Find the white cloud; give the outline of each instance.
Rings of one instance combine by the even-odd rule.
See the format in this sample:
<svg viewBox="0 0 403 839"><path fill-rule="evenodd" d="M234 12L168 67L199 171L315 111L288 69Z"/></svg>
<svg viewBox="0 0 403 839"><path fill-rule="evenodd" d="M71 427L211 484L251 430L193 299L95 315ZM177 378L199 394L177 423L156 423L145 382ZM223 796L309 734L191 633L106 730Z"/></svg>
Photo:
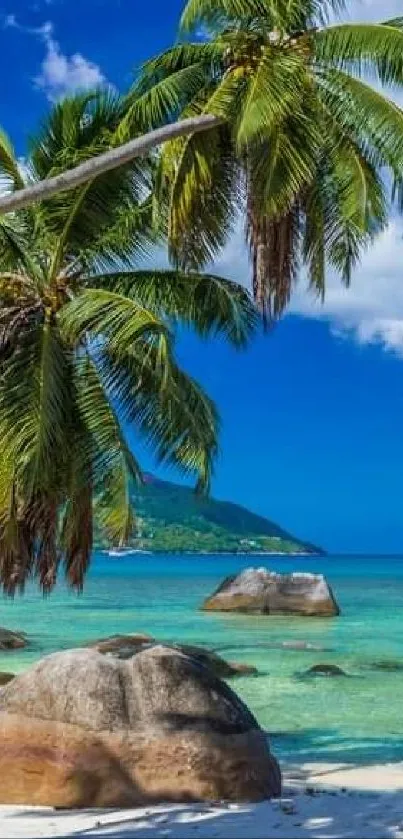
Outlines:
<svg viewBox="0 0 403 839"><path fill-rule="evenodd" d="M3 19L4 28L17 30L40 39L45 44L45 56L42 62L40 72L34 79L35 86L42 89L51 101L55 100L74 91L85 90L103 84L106 80L99 66L86 58L78 52L69 56L64 54L59 43L54 36L54 25L49 21L36 28L26 27L20 24L15 14L7 14ZM48 5L54 0L45 0Z"/></svg>
<svg viewBox="0 0 403 839"><path fill-rule="evenodd" d="M9 14L5 16L3 24L4 28L18 28L18 24L17 21L15 14Z"/></svg>
<svg viewBox="0 0 403 839"><path fill-rule="evenodd" d="M60 45L55 39L53 33L53 27L51 23L47 23L35 32L43 38L46 49L46 54L41 66L41 72L35 79L35 84L45 92L49 99L54 100L72 92L92 88L105 82L105 78L99 66L78 53L68 56L62 53Z"/></svg>
<svg viewBox="0 0 403 839"><path fill-rule="evenodd" d="M348 17L352 20L363 19L371 21L385 20L403 15L402 0L354 0L354 2L346 3L346 8L343 14L344 17Z"/></svg>
<svg viewBox="0 0 403 839"><path fill-rule="evenodd" d="M297 289L290 311L307 317L325 319L340 333L353 335L360 343L379 343L387 349L394 351L403 357L403 223L395 219L365 254L359 267L354 272L350 288L345 288L334 273L329 271L326 297L323 305L301 286Z"/></svg>
<svg viewBox="0 0 403 839"><path fill-rule="evenodd" d="M308 290L302 278L294 293L289 311L294 314L309 318L327 321L336 334L352 337L360 343L377 343L403 357L403 222L395 218L365 254L359 266L354 272L350 288L345 288L334 272L328 271L326 296L324 304ZM233 237L214 267L216 272L249 286L251 273L247 250L241 228Z"/></svg>

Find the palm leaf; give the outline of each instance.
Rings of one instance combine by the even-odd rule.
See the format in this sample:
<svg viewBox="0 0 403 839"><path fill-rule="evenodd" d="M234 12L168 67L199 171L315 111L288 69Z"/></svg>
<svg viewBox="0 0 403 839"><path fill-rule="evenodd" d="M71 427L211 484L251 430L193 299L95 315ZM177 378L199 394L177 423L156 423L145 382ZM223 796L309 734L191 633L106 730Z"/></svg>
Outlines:
<svg viewBox="0 0 403 839"><path fill-rule="evenodd" d="M180 23L180 29L184 34L195 30L198 25L203 24L213 27L219 22L235 20L240 20L252 18L268 18L267 22L270 27L270 13L272 5L269 0L189 0L182 15Z"/></svg>
<svg viewBox="0 0 403 839"><path fill-rule="evenodd" d="M354 78L339 70L332 69L322 72L318 78L319 92L325 108L331 115L333 120L348 137L359 145L362 150L370 154L375 165L380 166L386 165L396 174L400 173L403 162L403 111L394 103L360 80Z"/></svg>
<svg viewBox="0 0 403 839"><path fill-rule="evenodd" d="M3 188L19 189L25 187L25 182L11 142L4 131L0 130L0 182Z"/></svg>
<svg viewBox="0 0 403 839"><path fill-rule="evenodd" d="M148 89L141 91L145 86L146 76L141 78L138 88L135 87L129 99L129 106L126 114L119 127L119 137L120 141L146 130L158 127L166 122L174 121L182 112L186 105L198 92L205 82L206 63L202 62L183 67L157 81Z"/></svg>
<svg viewBox="0 0 403 839"><path fill-rule="evenodd" d="M163 231L156 226L154 215L153 197L139 203L129 200L122 202L116 210L114 220L106 229L101 228L98 235L95 234L90 242L83 242L78 252L77 260L90 275L94 272L99 273L109 271L114 267L118 270L125 266L131 269L135 260L150 257L151 252L162 238ZM82 284L91 285L87 277L81 279Z"/></svg>
<svg viewBox="0 0 403 839"><path fill-rule="evenodd" d="M265 141L279 125L283 120L292 115L303 117L307 80L305 64L300 55L275 50L268 48L264 52L256 70L250 77L248 93L244 105L242 116L237 133L237 142L240 149L256 141Z"/></svg>
<svg viewBox="0 0 403 839"><path fill-rule="evenodd" d="M164 339L167 335L166 328L158 317L134 301L120 294L100 289L88 289L83 291L64 307L60 316L61 329L67 340L78 343L86 339L87 335L94 339L101 339L107 342L108 346L116 352L124 354L130 350L134 342L139 338L156 335Z"/></svg>
<svg viewBox="0 0 403 839"><path fill-rule="evenodd" d="M242 200L239 185L239 168L234 156L229 132L223 125L203 135L192 135L185 143L176 165L175 177L172 184L168 216L169 220L168 238L170 254L173 262L186 269L196 269L212 261L227 240L233 228Z"/></svg>
<svg viewBox="0 0 403 839"><path fill-rule="evenodd" d="M182 322L194 327L204 337L213 334L222 333L235 347L244 347L257 327L257 313L249 294L244 287L218 276L206 274L195 274L178 271L139 271L118 274L109 274L88 279L89 284L111 290L137 301L146 309L152 311L159 317L168 317L174 322Z"/></svg>
<svg viewBox="0 0 403 839"><path fill-rule="evenodd" d="M3 519L0 536L1 571L3 588L11 595L17 589L22 589L28 576L35 574L44 592L50 591L55 583L59 561L57 541L58 507L65 495L68 460L71 437L69 414L71 407L71 376L70 355L64 346L54 324L45 318L39 307L30 315L24 313L17 336L13 342L11 354L2 365L2 375L0 380L1 428L4 458L12 464L13 482L11 489L13 502Z"/></svg>
<svg viewBox="0 0 403 839"><path fill-rule="evenodd" d="M126 544L133 534L135 519L130 497L131 483L142 483L142 473L125 439L117 413L110 398L114 395L106 392L95 359L87 354L82 361L77 382L78 388L78 405L83 423L92 441L94 454L93 461L93 476L96 505L95 513L108 537L115 544Z"/></svg>
<svg viewBox="0 0 403 839"><path fill-rule="evenodd" d="M116 215L129 206L142 202L150 183L150 169L147 160L138 160L88 181L77 189L60 194L41 205L39 215L43 227L57 238L60 257L76 255L100 242L102 232L107 236L110 227L116 223ZM109 93L97 92L62 100L51 113L32 152L32 165L36 178L47 179L90 159L113 145L116 141L116 132L123 117L123 99Z"/></svg>
<svg viewBox="0 0 403 839"><path fill-rule="evenodd" d="M403 31L397 26L382 24L342 24L315 33L314 38L316 60L330 66L334 66L342 70L351 70L361 75L375 72L380 81L384 84L401 84L403 80Z"/></svg>
<svg viewBox="0 0 403 839"><path fill-rule="evenodd" d="M208 490L217 449L218 418L214 405L198 385L177 367L169 356L162 366L158 347L152 346L145 347L140 340L125 357L116 355L108 349L103 352L101 369L103 381L120 406L122 421L135 426L150 447L158 462L173 465L185 474L195 474L198 479L198 488L202 491Z"/></svg>

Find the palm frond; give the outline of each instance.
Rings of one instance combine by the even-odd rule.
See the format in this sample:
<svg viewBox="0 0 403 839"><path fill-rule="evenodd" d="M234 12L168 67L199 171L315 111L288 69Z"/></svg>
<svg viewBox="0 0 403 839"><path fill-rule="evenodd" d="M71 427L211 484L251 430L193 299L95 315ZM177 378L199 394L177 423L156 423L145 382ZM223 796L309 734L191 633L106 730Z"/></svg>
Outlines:
<svg viewBox="0 0 403 839"><path fill-rule="evenodd" d="M200 24L204 24L213 27L217 24L217 22L240 20L253 18L268 18L268 25L270 25L270 13L272 5L269 0L188 0L182 15L180 23L180 28L181 32L186 34L195 30Z"/></svg>
<svg viewBox="0 0 403 839"><path fill-rule="evenodd" d="M6 592L12 595L18 588L22 591L28 576L36 576L43 591L49 592L55 583L60 556L57 540L58 508L63 499L68 465L70 434L69 414L71 407L71 377L70 354L61 341L55 325L48 320L40 306L18 310L19 328L13 332L8 331L10 350L1 365L0 390L1 415L0 421L4 459L12 465L11 502L7 511L2 512L0 529L1 581Z"/></svg>
<svg viewBox="0 0 403 839"><path fill-rule="evenodd" d="M245 101L248 91L248 77L244 72L237 69L227 71L219 84L214 87L203 103L203 110L207 113L213 114L227 123L234 138L236 138L238 129L242 116Z"/></svg>
<svg viewBox="0 0 403 839"><path fill-rule="evenodd" d="M303 118L307 80L305 63L300 55L284 51L283 53L270 48L266 48L254 73L250 78L248 85L248 93L245 99L242 116L237 131L237 144L240 149L247 147L251 143L261 141L265 142L284 120L292 115L296 118L300 113Z"/></svg>
<svg viewBox="0 0 403 839"><path fill-rule="evenodd" d="M383 24L344 24L330 27L314 34L315 57L318 62L343 70L352 71L361 75L375 74L383 84L401 84L403 80L403 30L398 26Z"/></svg>
<svg viewBox="0 0 403 839"><path fill-rule="evenodd" d="M78 251L77 261L89 273L110 271L114 266L118 271L123 266L131 268L135 260L150 257L152 251L163 238L163 231L156 223L154 214L153 197L151 196L145 200L138 203L132 200L123 201L116 210L114 220L107 228L100 228L99 235L95 234L89 242L83 242ZM81 284L88 285L88 280L81 277Z"/></svg>
<svg viewBox="0 0 403 839"><path fill-rule="evenodd" d="M264 326L279 318L290 301L293 288L298 276L300 235L301 224L300 219L300 208L298 202L277 220L254 211L253 195L249 196L248 221L247 234L251 252L253 269L253 288L254 298L262 314Z"/></svg>
<svg viewBox="0 0 403 839"><path fill-rule="evenodd" d="M32 265L32 260L29 249L30 247L30 232L23 220L17 216L9 215L0 216L0 265L2 271L17 270L21 268L25 268Z"/></svg>
<svg viewBox="0 0 403 839"><path fill-rule="evenodd" d="M107 348L102 355L102 379L119 404L122 420L129 424L133 423L150 447L158 462L173 465L185 474L196 475L198 489L203 492L208 490L217 449L218 418L214 404L194 381L179 369L170 356L161 364L158 346L145 345L140 341L125 358L121 355L117 356Z"/></svg>
<svg viewBox="0 0 403 839"><path fill-rule="evenodd" d="M93 545L93 490L90 473L88 473L86 482L77 479L83 466L80 460L80 449L77 453L78 459L74 459L74 450L70 453L73 459L72 466L72 480L70 485L68 499L63 513L60 537L60 545L64 563L65 574L68 584L78 592L82 591L86 574L90 563Z"/></svg>
<svg viewBox="0 0 403 839"><path fill-rule="evenodd" d="M249 294L243 286L220 277L208 274L197 274L166 270L138 271L119 274L109 274L87 279L90 285L109 289L139 302L144 308L153 312L160 318L167 317L175 323L182 322L194 327L202 337L220 333L236 347L245 347L257 327L257 313Z"/></svg>
<svg viewBox="0 0 403 839"><path fill-rule="evenodd" d="M138 160L86 182L83 186L69 192L64 192L41 204L38 214L43 228L57 239L60 255L76 256L84 249L94 247L94 243L100 241L103 232L107 237L109 229L116 221L116 214L124 207L142 202L150 184L151 171L148 160ZM63 100L55 106L32 150L32 168L38 178L49 178L85 161L110 148L117 140L116 133L124 115L123 99L102 90Z"/></svg>
<svg viewBox="0 0 403 839"><path fill-rule="evenodd" d="M206 63L201 61L198 63L183 67L167 75L145 88L148 80L145 76L140 80L138 88L134 88L129 100L129 104L127 112L119 127L119 137L120 141L137 134L158 127L166 122L174 121L183 111L185 107L205 84Z"/></svg>
<svg viewBox="0 0 403 839"><path fill-rule="evenodd" d="M227 127L221 126L205 134L194 135L188 138L175 165L175 176L172 184L168 216L169 222L168 236L170 256L174 263L185 269L196 269L212 261L227 240L233 228L242 200L240 189L239 168L233 153L231 139Z"/></svg>
<svg viewBox="0 0 403 839"><path fill-rule="evenodd" d="M18 468L18 480L24 484L24 493L29 497L40 490L57 489L62 476L62 459L68 456L68 411L71 377L69 355L61 341L56 328L45 317L39 306L32 306L32 313L28 314L21 310L22 316L11 355L2 367L1 396L1 417L4 435L3 444L13 452Z"/></svg>
<svg viewBox="0 0 403 839"><path fill-rule="evenodd" d="M254 215L259 214L276 220L287 214L307 185L312 182L316 172L318 157L323 144L322 126L318 114L310 100L305 100L305 115L293 115L278 125L264 143L257 142L249 146L246 166L247 190L252 202Z"/></svg>
<svg viewBox="0 0 403 839"><path fill-rule="evenodd" d="M384 185L380 175L353 145L343 139L334 149L329 149L317 173L314 183L307 192L304 200L305 222L303 245L303 258L308 267L311 287L324 299L325 293L325 258L339 273L345 284L349 284L353 268L361 251L369 245L375 235L385 226L387 219L387 203Z"/></svg>
<svg viewBox="0 0 403 839"><path fill-rule="evenodd" d="M324 25L333 17L343 11L346 6L346 0L288 0L189 0L181 17L181 30L184 34L194 31L198 26L203 25L214 31L218 28L223 30L230 25L244 25L249 21L258 21L261 27L269 31L275 29L286 32L294 32L317 25Z"/></svg>
<svg viewBox="0 0 403 839"><path fill-rule="evenodd" d="M135 517L130 496L130 490L132 483L142 484L141 469L129 447L124 435L118 415L112 403L114 393L108 393L102 380L101 372L97 366L96 354L94 358L87 353L81 362L77 383L78 389L78 404L81 418L93 444L93 487L96 501L95 514L108 538L113 544L126 544L134 534Z"/></svg>
<svg viewBox="0 0 403 839"><path fill-rule="evenodd" d="M182 44L178 44L153 58L148 60L142 65L139 79L128 96L128 103L130 107L131 98L135 99L140 95L148 91L150 87L169 76L191 66L202 64L213 72L221 63L225 46L216 42L187 42Z"/></svg>
<svg viewBox="0 0 403 839"><path fill-rule="evenodd" d="M10 140L3 130L0 129L0 183L3 189L18 189L22 188L26 185L21 170L21 168Z"/></svg>
<svg viewBox="0 0 403 839"><path fill-rule="evenodd" d="M403 163L403 112L397 105L364 82L336 69L331 69L322 72L318 78L318 90L326 111L331 114L332 119L347 136L369 155L377 167L387 166L396 174L400 173Z"/></svg>
<svg viewBox="0 0 403 839"><path fill-rule="evenodd" d="M117 293L101 289L85 289L65 306L60 315L59 320L62 332L70 342L79 342L85 340L87 335L94 339L100 339L106 342L111 349L118 354L124 354L129 352L135 341L142 337L159 336L163 338L167 338L167 329L160 319L150 311L145 309L137 302Z"/></svg>

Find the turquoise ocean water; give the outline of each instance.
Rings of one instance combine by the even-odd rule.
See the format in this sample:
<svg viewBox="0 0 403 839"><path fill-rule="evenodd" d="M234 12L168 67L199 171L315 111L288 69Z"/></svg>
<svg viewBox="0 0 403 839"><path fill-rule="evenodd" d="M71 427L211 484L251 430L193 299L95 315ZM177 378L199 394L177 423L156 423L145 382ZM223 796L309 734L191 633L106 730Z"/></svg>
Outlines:
<svg viewBox="0 0 403 839"><path fill-rule="evenodd" d="M338 557L290 559L270 557L188 557L134 555L117 559L100 554L95 557L84 594L78 598L60 586L52 596L45 600L30 587L22 598L0 600L0 626L27 632L32 643L28 650L0 654L0 670L22 671L31 663L49 652L80 645L92 639L117 633L146 632L163 641L190 642L209 646L228 659L253 664L259 669L259 676L238 678L231 683L270 734L273 747L281 758L296 761L322 760L367 763L403 759L403 559ZM250 565L263 566L279 571L302 570L324 573L332 585L343 614L335 619L230 615L202 613L198 607L224 577ZM315 663L338 664L349 674L348 678L301 678L301 674ZM305 651L275 648L276 644L298 640L321 646L321 651ZM401 670L376 669L384 661L401 665Z"/></svg>

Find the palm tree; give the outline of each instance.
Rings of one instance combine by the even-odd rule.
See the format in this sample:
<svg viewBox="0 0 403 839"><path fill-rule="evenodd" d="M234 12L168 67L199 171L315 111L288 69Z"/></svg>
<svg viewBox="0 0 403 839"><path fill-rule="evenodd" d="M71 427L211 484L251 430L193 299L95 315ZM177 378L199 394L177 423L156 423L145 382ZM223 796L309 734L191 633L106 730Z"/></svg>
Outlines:
<svg viewBox="0 0 403 839"><path fill-rule="evenodd" d="M214 406L198 384L179 368L173 352L173 332L178 321L192 325L203 336L219 332L238 348L246 343L257 321L254 306L245 289L216 277L170 271L134 270L136 259L155 244L150 187L153 161L142 159L86 182L84 186L0 219L0 431L3 449L0 471L0 582L8 595L23 589L27 578L35 576L44 592L52 590L62 564L69 584L80 591L91 555L94 518L113 543L125 544L134 530L134 514L129 493L132 481L141 482L141 469L126 440L125 427L134 426L160 460L196 477L200 491L207 489L217 449L218 417ZM2 137L0 167L2 187L11 191L39 182L108 148L111 136L122 119L122 102L117 96L98 92L67 99L54 107L22 170L6 137Z"/></svg>
<svg viewBox="0 0 403 839"><path fill-rule="evenodd" d="M386 223L389 207L385 176L400 190L403 170L403 111L370 84L371 80L387 87L403 83L403 17L383 24L343 24L326 26L327 19L346 5L342 0L188 0L181 22L181 33L204 32L200 40L181 43L145 64L126 118L149 130L174 119L211 115L221 121L205 132L175 139L163 147L158 183L161 206L165 203L170 253L174 265L193 270L209 264L229 237L240 211L246 216L246 238L251 252L253 293L266 321L279 317L288 303L301 267L306 269L312 290L324 297L326 264L333 266L347 285L361 252Z"/></svg>
<svg viewBox="0 0 403 839"><path fill-rule="evenodd" d="M135 158L140 157L167 141L196 132L205 131L222 121L216 117L207 115L202 115L182 120L148 132L125 142L119 142L119 134L110 137L110 149L99 153L89 159L55 175L50 174L47 178L28 185L22 184L13 192L0 197L0 214L4 214L28 207L37 202L48 199L62 192L68 191L84 184L89 180L128 163L132 162ZM0 155L2 140L7 144L7 138L0 137Z"/></svg>

